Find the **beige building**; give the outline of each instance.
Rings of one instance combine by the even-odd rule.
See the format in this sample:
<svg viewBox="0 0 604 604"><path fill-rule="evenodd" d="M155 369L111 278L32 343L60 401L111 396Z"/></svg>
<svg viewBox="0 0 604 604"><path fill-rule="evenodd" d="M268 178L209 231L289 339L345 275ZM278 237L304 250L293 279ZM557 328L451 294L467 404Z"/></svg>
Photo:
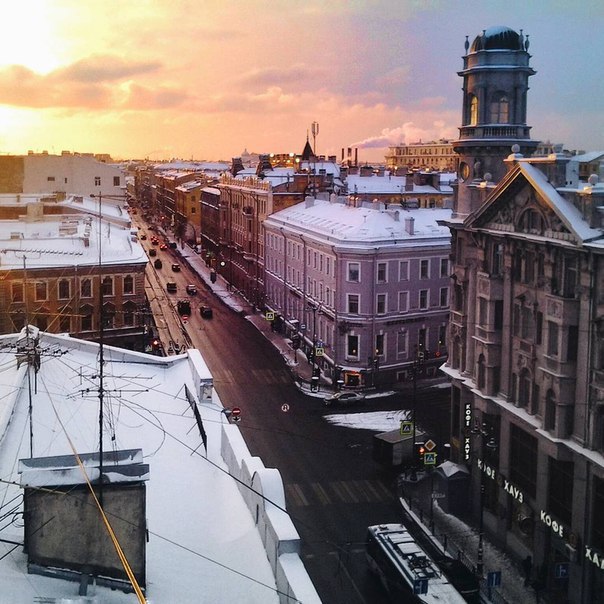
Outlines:
<svg viewBox="0 0 604 604"><path fill-rule="evenodd" d="M389 147L388 154L385 156L387 168L394 172L403 172L413 170L431 170L443 172L456 172L458 164L458 158L453 149L452 141L442 139L438 141L419 142L403 145L404 144Z"/></svg>

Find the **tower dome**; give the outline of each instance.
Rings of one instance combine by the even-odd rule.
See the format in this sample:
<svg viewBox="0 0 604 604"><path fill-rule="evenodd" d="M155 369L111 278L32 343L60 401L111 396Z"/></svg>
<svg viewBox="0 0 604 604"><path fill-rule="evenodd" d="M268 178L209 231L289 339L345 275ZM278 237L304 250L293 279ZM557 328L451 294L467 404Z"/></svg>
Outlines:
<svg viewBox="0 0 604 604"><path fill-rule="evenodd" d="M475 38L471 46L471 52L486 50L525 50L522 35L508 27L502 26L494 26L482 31L484 32Z"/></svg>

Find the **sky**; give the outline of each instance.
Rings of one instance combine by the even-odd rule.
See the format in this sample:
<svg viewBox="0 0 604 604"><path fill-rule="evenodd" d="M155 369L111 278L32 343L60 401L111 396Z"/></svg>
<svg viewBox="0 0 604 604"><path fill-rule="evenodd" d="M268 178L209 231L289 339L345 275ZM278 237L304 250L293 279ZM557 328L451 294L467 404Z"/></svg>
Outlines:
<svg viewBox="0 0 604 604"><path fill-rule="evenodd" d="M359 161L382 162L389 145L456 137L460 123L462 93L460 76L466 34L471 41L486 27L504 25L529 35L532 66L538 73L529 80L528 119L533 138L564 144L568 149L603 150L604 114L601 101L604 47L604 2L585 0L580 7L562 0L330 0L230 0L21 0L2 7L3 31L0 40L0 154L73 151L111 154L115 158L229 160L245 151L260 153L301 153L308 134L317 154L341 156L342 148L359 147ZM318 123L318 132L313 142L312 123Z"/></svg>

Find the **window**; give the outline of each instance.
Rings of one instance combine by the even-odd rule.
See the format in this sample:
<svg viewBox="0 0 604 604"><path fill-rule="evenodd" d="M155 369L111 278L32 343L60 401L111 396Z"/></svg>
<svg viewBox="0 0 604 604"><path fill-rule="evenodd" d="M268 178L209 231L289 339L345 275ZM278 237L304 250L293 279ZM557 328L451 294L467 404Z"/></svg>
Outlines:
<svg viewBox="0 0 604 604"><path fill-rule="evenodd" d="M559 345L558 341L559 337L559 327L557 323L548 320L548 335L547 354L551 356L558 356L559 352Z"/></svg>
<svg viewBox="0 0 604 604"><path fill-rule="evenodd" d="M521 429L513 423L510 427L510 459L509 463L510 473L510 480L529 495L534 498L536 494L537 470L537 439Z"/></svg>
<svg viewBox="0 0 604 604"><path fill-rule="evenodd" d="M548 505L548 511L552 513L557 519L570 526L572 522L573 489L574 477L574 462L557 460L551 457L549 458Z"/></svg>
<svg viewBox="0 0 604 604"><path fill-rule="evenodd" d="M59 281L58 288L58 299L70 299L70 283L67 279L63 279Z"/></svg>
<svg viewBox="0 0 604 604"><path fill-rule="evenodd" d="M406 355L408 350L408 334L405 330L397 334L397 355L402 356Z"/></svg>
<svg viewBox="0 0 604 604"><path fill-rule="evenodd" d="M135 318L136 306L133 302L128 302L123 305L123 322L124 326L128 326L129 327L133 326L135 322Z"/></svg>
<svg viewBox="0 0 604 604"><path fill-rule="evenodd" d="M350 334L347 334L347 356L350 357L357 358L358 356L359 336Z"/></svg>
<svg viewBox="0 0 604 604"><path fill-rule="evenodd" d="M531 400L532 382L530 372L526 368L521 371L518 382L518 403L521 407L530 408L531 404Z"/></svg>
<svg viewBox="0 0 604 604"><path fill-rule="evenodd" d="M383 283L387 282L387 263L378 263L377 266L377 282L379 283Z"/></svg>
<svg viewBox="0 0 604 604"><path fill-rule="evenodd" d="M67 309L62 309L59 319L59 331L62 333L70 333L71 329L71 310L66 308Z"/></svg>
<svg viewBox="0 0 604 604"><path fill-rule="evenodd" d="M429 260L425 259L424 259L420 261L420 279L428 279L429 277Z"/></svg>
<svg viewBox="0 0 604 604"><path fill-rule="evenodd" d="M440 307L444 307L448 306L448 294L449 290L448 287L442 287L444 288L440 288Z"/></svg>
<svg viewBox="0 0 604 604"><path fill-rule="evenodd" d="M195 214L196 212L196 208L195 206L191 206L190 212L191 214Z"/></svg>
<svg viewBox="0 0 604 604"><path fill-rule="evenodd" d="M404 312L408 312L409 308L409 292L407 291L402 291L400 292L399 293L398 299L399 305L399 312L404 313Z"/></svg>
<svg viewBox="0 0 604 604"><path fill-rule="evenodd" d="M48 176L47 179L48 182L53 182L55 181L55 177L53 176Z"/></svg>
<svg viewBox="0 0 604 604"><path fill-rule="evenodd" d="M35 301L47 301L47 292L48 288L46 282L36 282L35 287Z"/></svg>
<svg viewBox="0 0 604 604"><path fill-rule="evenodd" d="M470 125L478 125L478 101L477 96L471 95L470 104Z"/></svg>
<svg viewBox="0 0 604 604"><path fill-rule="evenodd" d="M112 304L105 304L103 308L102 316L103 320L103 327L110 329L114 328L115 324L115 306Z"/></svg>
<svg viewBox="0 0 604 604"><path fill-rule="evenodd" d="M429 290L420 290L419 293L419 308L422 309L426 309L428 308L429 300Z"/></svg>
<svg viewBox="0 0 604 604"><path fill-rule="evenodd" d="M360 282L360 264L355 262L348 262L348 271L347 280L350 282Z"/></svg>
<svg viewBox="0 0 604 604"><path fill-rule="evenodd" d="M82 298L92 297L92 284L91 279L87 278L81 280L80 287L80 294Z"/></svg>
<svg viewBox="0 0 604 604"><path fill-rule="evenodd" d="M384 314L386 313L387 305L387 295L385 294L378 294L376 300L376 313L379 314Z"/></svg>
<svg viewBox="0 0 604 604"><path fill-rule="evenodd" d="M440 263L440 277L443 278L447 278L449 275L449 262L448 258L441 258Z"/></svg>
<svg viewBox="0 0 604 604"><path fill-rule="evenodd" d="M491 103L491 111L490 122L494 124L505 124L509 123L509 103L507 97L501 93L497 93Z"/></svg>
<svg viewBox="0 0 604 604"><path fill-rule="evenodd" d="M120 187L121 185L120 180L120 176L114 176L113 179L113 186L116 187ZM100 181L99 184L100 186Z"/></svg>
<svg viewBox="0 0 604 604"><path fill-rule="evenodd" d="M549 389L546 394L545 405L544 428L549 431L552 432L556 429L556 402L554 390Z"/></svg>
<svg viewBox="0 0 604 604"><path fill-rule="evenodd" d="M125 295L134 293L134 280L132 276L128 275L124 276L123 283L123 292Z"/></svg>
<svg viewBox="0 0 604 604"><path fill-rule="evenodd" d="M112 296L113 294L113 278L109 276L107 276L103 278L102 285L102 291L103 295L108 296Z"/></svg>
<svg viewBox="0 0 604 604"><path fill-rule="evenodd" d="M375 346L375 355L378 356L382 356L384 355L385 345L385 335L383 334L378 334L376 335Z"/></svg>
<svg viewBox="0 0 604 604"><path fill-rule="evenodd" d="M400 281L404 281L409 279L409 262L407 261L400 261L399 264L399 279Z"/></svg>
<svg viewBox="0 0 604 604"><path fill-rule="evenodd" d="M91 331L93 328L93 308L88 305L82 307L80 312L81 318L81 331Z"/></svg>
<svg viewBox="0 0 604 604"><path fill-rule="evenodd" d="M348 312L351 314L359 314L359 294L347 294L348 305Z"/></svg>
<svg viewBox="0 0 604 604"><path fill-rule="evenodd" d="M495 276L499 276L503 275L503 244L499 243L494 243L492 247L491 263L490 270L491 275Z"/></svg>
<svg viewBox="0 0 604 604"><path fill-rule="evenodd" d="M13 282L11 285L11 298L12 302L24 302L24 287L22 282Z"/></svg>
<svg viewBox="0 0 604 604"><path fill-rule="evenodd" d="M97 176L95 176L94 179L94 185L98 187L99 186L101 186L101 177Z"/></svg>
<svg viewBox="0 0 604 604"><path fill-rule="evenodd" d="M444 324L439 326L438 339L438 344L439 348L444 347L442 348L446 347L446 342L447 326L448 325Z"/></svg>

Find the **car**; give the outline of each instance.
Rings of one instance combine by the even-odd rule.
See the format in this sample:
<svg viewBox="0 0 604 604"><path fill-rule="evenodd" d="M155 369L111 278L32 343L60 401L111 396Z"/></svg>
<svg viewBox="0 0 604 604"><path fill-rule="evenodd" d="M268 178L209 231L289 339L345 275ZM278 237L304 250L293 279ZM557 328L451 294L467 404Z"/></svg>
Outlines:
<svg viewBox="0 0 604 604"><path fill-rule="evenodd" d="M153 248L150 248L148 252L151 257L155 256L157 255L157 251Z"/></svg>
<svg viewBox="0 0 604 604"><path fill-rule="evenodd" d="M140 239L143 240L147 240L147 235L145 234L141 234Z"/></svg>
<svg viewBox="0 0 604 604"><path fill-rule="evenodd" d="M180 272L180 265L178 264L172 264L172 268L171 266L173 272Z"/></svg>
<svg viewBox="0 0 604 604"><path fill-rule="evenodd" d="M169 247L172 249L177 249L177 243L175 242L169 242Z"/></svg>
<svg viewBox="0 0 604 604"><path fill-rule="evenodd" d="M203 305L199 307L200 314L202 318L212 318L213 314L212 308L211 307L206 305Z"/></svg>
<svg viewBox="0 0 604 604"><path fill-rule="evenodd" d="M168 249L166 244L161 244L160 246L160 250L164 251Z"/></svg>
<svg viewBox="0 0 604 604"><path fill-rule="evenodd" d="M169 281L168 283L167 281L166 288L167 292L172 293L176 293L177 291L177 285L175 282Z"/></svg>
<svg viewBox="0 0 604 604"><path fill-rule="evenodd" d="M365 399L365 395L363 393L354 391L339 391L325 398L324 401L325 406L338 405L344 405L357 404L361 402Z"/></svg>
<svg viewBox="0 0 604 604"><path fill-rule="evenodd" d="M191 308L189 300L179 300L177 303L177 307L178 313L182 316L187 316L187 317L191 315Z"/></svg>
<svg viewBox="0 0 604 604"><path fill-rule="evenodd" d="M197 289L195 285L190 284L186 286L186 290L187 294L192 295L196 295L197 293Z"/></svg>
<svg viewBox="0 0 604 604"><path fill-rule="evenodd" d="M151 241L153 245L157 245L159 244L159 240L156 238L152 238Z"/></svg>
<svg viewBox="0 0 604 604"><path fill-rule="evenodd" d="M154 267L157 269L161 269L163 265L161 260L158 257L154 262Z"/></svg>

